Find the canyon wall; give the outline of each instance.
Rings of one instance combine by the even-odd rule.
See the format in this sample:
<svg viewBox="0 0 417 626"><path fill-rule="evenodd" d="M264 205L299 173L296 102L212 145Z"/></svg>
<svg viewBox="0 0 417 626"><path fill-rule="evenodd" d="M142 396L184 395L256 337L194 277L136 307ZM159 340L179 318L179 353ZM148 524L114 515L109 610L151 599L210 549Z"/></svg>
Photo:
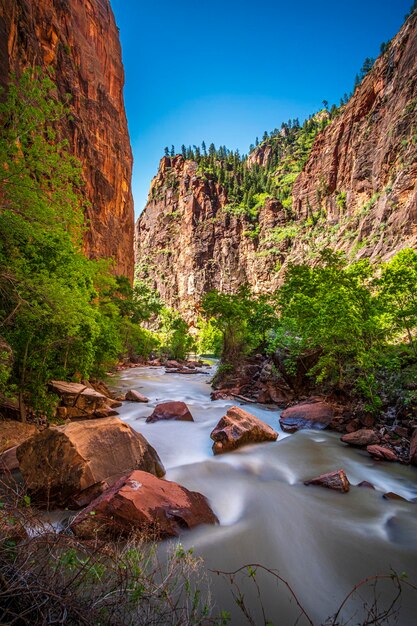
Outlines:
<svg viewBox="0 0 417 626"><path fill-rule="evenodd" d="M85 236L85 251L92 258L112 257L115 263L114 271L133 279L133 248L134 218L131 188L132 157L123 98L124 75L118 31L110 5L109 0L0 0L0 84L6 86L11 71L18 73L28 67L54 68L59 95L63 98L69 93L72 118L61 130L64 136L68 138L74 155L81 161L85 180L85 192L89 201L86 218L88 226Z"/></svg>
<svg viewBox="0 0 417 626"><path fill-rule="evenodd" d="M179 156L162 158L157 176L152 181L147 205L136 226L136 254L139 276L148 281L159 291L165 303L179 309L190 320L195 320L202 293L212 289L233 292L246 282L258 293L272 291L280 284L289 263L303 261L314 263L324 248L344 251L351 261L365 257L374 261L387 260L399 249L417 246L417 12L415 12L366 76L347 104L341 107L332 121L315 139L310 155L294 183L292 194L292 210L285 210L279 200L268 198L259 211L256 225L249 216L233 214L228 205L227 191L211 173L205 171L198 163ZM273 151L271 140L265 140L250 154L245 166L267 168ZM278 171L268 170L268 177L283 175Z"/></svg>
<svg viewBox="0 0 417 626"><path fill-rule="evenodd" d="M394 251L404 247L415 247L417 240L417 13L416 11L390 43L386 52L377 59L374 66L341 113L316 140L310 157L295 183L293 193L293 209L298 219L323 211L330 226L340 224L340 232L335 241L339 249L349 250L355 245L362 250L361 255L377 259L390 257ZM349 240L343 241L344 230L353 231Z"/></svg>
<svg viewBox="0 0 417 626"><path fill-rule="evenodd" d="M268 243L260 244L267 237L270 229L285 221L285 216L279 201L267 200L259 215L259 231L256 237L252 237L252 224L248 218L231 214L224 210L228 201L225 189L198 170L198 164L178 155L174 157L164 157L161 161L157 176L153 179L147 206L136 225L136 256L139 275L153 284L167 305L178 309L190 320L195 319L201 294L212 289L233 293L241 284L249 283L256 292L265 292L277 283L276 258L267 253Z"/></svg>

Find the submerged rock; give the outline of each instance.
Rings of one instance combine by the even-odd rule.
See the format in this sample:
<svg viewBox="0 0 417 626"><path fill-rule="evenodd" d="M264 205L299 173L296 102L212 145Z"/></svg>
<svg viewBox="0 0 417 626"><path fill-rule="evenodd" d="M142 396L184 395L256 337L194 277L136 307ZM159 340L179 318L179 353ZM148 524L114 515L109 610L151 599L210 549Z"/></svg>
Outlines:
<svg viewBox="0 0 417 626"><path fill-rule="evenodd" d="M214 524L218 522L205 497L197 492L193 492L174 482L162 480L144 471L134 471L121 479L92 502L73 522L71 528L77 536L88 538L89 537L115 535L127 535L136 529L160 538L177 536L183 531L202 524Z"/></svg>
<svg viewBox="0 0 417 626"><path fill-rule="evenodd" d="M32 437L17 448L19 467L33 498L41 505L83 505L97 495L97 491L102 491L128 472L138 468L159 476L164 475L165 471L157 453L144 437L118 418L111 417L102 419L72 422L65 426L51 427Z"/></svg>
<svg viewBox="0 0 417 626"><path fill-rule="evenodd" d="M350 484L345 472L342 469L337 471L324 474L312 479L303 482L306 485L316 485L328 488L333 490L337 490L343 493L347 493L350 488Z"/></svg>
<svg viewBox="0 0 417 626"><path fill-rule="evenodd" d="M371 483L368 481L365 480L358 483L357 487L370 489L375 490L375 486Z"/></svg>
<svg viewBox="0 0 417 626"><path fill-rule="evenodd" d="M321 400L313 400L315 399L299 403L286 409L281 413L280 420L281 428L286 432L294 432L303 429L316 429L320 430L328 427L332 421L334 414L332 406Z"/></svg>
<svg viewBox="0 0 417 626"><path fill-rule="evenodd" d="M341 437L341 441L350 445L360 447L366 446L378 443L380 440L380 438L376 432L370 429L360 429L353 432L346 434Z"/></svg>
<svg viewBox="0 0 417 626"><path fill-rule="evenodd" d="M151 423L163 420L192 421L194 420L185 402L175 401L158 404L151 415L147 417L146 422Z"/></svg>
<svg viewBox="0 0 417 626"><path fill-rule="evenodd" d="M230 451L247 444L264 442L269 441L275 441L278 437L278 433L265 423L253 415L242 409L233 405L221 419L211 433L210 437L215 442L212 447L214 455Z"/></svg>
<svg viewBox="0 0 417 626"><path fill-rule="evenodd" d="M130 391L126 392L125 399L127 401L134 402L138 402L145 403L149 402L149 399L136 390L128 390Z"/></svg>
<svg viewBox="0 0 417 626"><path fill-rule="evenodd" d="M383 493L383 498L387 500L402 501L407 502L409 501L405 498L394 492L388 492L384 494Z"/></svg>

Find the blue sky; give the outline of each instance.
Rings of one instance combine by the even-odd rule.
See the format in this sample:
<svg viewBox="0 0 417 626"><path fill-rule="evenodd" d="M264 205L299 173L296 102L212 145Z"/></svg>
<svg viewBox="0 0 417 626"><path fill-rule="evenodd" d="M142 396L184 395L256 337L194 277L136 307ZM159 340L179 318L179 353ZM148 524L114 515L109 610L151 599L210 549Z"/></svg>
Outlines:
<svg viewBox="0 0 417 626"><path fill-rule="evenodd" d="M311 1L233 0L111 0L120 31L126 79L125 100L134 158L133 190L136 216L144 209L151 179L155 174L165 146L175 145L177 150L184 144L201 144L202 140L246 152L255 139L290 118L298 117L302 119L320 108L323 100L338 103L342 95L350 90L365 57L378 55L381 42L391 39L401 26L413 0L351 0L347 2L320 0Z"/></svg>

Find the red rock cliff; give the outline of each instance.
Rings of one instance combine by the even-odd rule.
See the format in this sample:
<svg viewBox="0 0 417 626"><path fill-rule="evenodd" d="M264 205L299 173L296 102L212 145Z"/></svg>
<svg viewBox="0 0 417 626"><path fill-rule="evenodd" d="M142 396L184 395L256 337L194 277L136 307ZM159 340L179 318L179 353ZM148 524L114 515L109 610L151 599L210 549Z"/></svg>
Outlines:
<svg viewBox="0 0 417 626"><path fill-rule="evenodd" d="M132 157L123 100L124 76L118 32L109 0L0 0L0 83L6 85L10 71L18 72L28 66L54 67L58 90L61 95L70 94L73 119L62 131L69 138L74 154L81 160L86 184L86 193L91 204L87 214L88 227L85 239L85 252L93 258L110 257L114 259L116 272L133 278L133 248L134 218L131 185Z"/></svg>
<svg viewBox="0 0 417 626"><path fill-rule="evenodd" d="M198 171L198 163L178 157L164 157L161 161L157 176L153 179L147 206L136 225L136 255L140 276L149 278L167 304L182 311L188 319L193 319L202 293L212 289L234 292L241 284L249 283L256 292L264 292L276 286L276 274L274 270L277 260L267 252L273 244L268 241L268 231L285 220L281 204L275 200L267 201L259 216L259 230L256 237L251 229L252 225L245 216L235 217L223 209L227 204L227 196L223 187Z"/></svg>
<svg viewBox="0 0 417 626"><path fill-rule="evenodd" d="M245 216L236 217L224 210L228 203L226 192L209 174L200 171L198 165L179 156L162 158L158 173L152 183L148 203L136 226L136 254L140 275L150 279L168 305L177 307L193 319L202 294L212 288L232 292L244 283L249 283L255 292L269 292L279 285L289 262L313 262L325 247L345 251L351 260L368 257L376 261L387 259L401 248L417 246L417 11L406 23L345 106L341 107L338 116L316 137L311 154L293 187L293 216L287 214L278 200L268 199L259 213L257 229ZM267 140L254 150L248 158L247 167L267 167L271 156L271 148ZM267 175L275 177L274 171L269 170Z"/></svg>
<svg viewBox="0 0 417 626"><path fill-rule="evenodd" d="M361 256L385 259L404 246L414 247L417 242L417 13L416 11L392 41L388 49L376 62L342 112L317 139L310 157L294 186L293 197L293 209L300 221L309 214L320 212L325 214L329 227L339 225L339 233L334 240L336 247L349 251L355 245Z"/></svg>

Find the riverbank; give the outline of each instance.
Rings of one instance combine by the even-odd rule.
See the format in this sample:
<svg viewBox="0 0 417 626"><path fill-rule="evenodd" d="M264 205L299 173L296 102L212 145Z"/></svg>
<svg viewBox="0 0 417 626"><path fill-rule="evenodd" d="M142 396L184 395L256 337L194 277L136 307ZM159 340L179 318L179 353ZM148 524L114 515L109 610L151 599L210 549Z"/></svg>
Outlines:
<svg viewBox="0 0 417 626"><path fill-rule="evenodd" d="M283 432L280 426L280 410L275 406L239 403L241 407L257 416L279 433L277 442L251 445L221 456L212 456L210 432L237 399L212 401L209 380L214 368L205 373L192 374L166 373L164 367L139 367L122 370L110 380L113 393L121 396L130 389L148 397L148 403L124 402L117 410L121 420L143 435L156 450L166 470L165 478L205 495L220 525L200 526L181 535L182 549L202 558L208 570L232 571L248 563L259 563L278 572L292 587L315 624L321 624L335 609L354 585L366 576L389 573L392 569L400 573L407 572L410 580L417 580L415 536L417 532L415 512L417 493L417 470L412 467L375 461L365 452L341 444L337 434L326 431L303 430L292 435ZM264 571L259 573L264 608L273 623L294 624L298 613L285 588L276 586L276 580ZM157 405L165 401L186 402L195 422L172 421L145 422ZM230 612L233 624L242 624L242 617L230 594L230 586L224 578L214 574L211 578L212 592L217 608ZM303 482L320 474L343 468L351 485L349 493L343 494L318 487L306 487ZM401 623L413 624L415 600L404 593ZM242 583L250 608L257 612L258 602L250 580ZM158 553L162 561L177 544L176 539L159 543ZM405 500L385 500L382 495L393 491ZM358 612L362 606L362 600L357 597L349 608ZM372 483L375 489L357 486L364 481ZM364 595L373 597L368 589Z"/></svg>

